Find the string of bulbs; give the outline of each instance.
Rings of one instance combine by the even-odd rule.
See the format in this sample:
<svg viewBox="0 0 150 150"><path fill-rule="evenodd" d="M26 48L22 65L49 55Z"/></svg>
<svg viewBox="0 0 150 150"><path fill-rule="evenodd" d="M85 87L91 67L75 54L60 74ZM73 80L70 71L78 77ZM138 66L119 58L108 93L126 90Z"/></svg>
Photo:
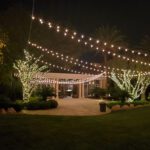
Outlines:
<svg viewBox="0 0 150 150"><path fill-rule="evenodd" d="M106 69L111 70L122 71L126 69L114 68L113 66L113 68L100 65L99 65L85 61L78 59L75 58L67 55L62 54L62 53L55 52L52 50L47 49L49 48L45 48L40 45L37 44L30 41L28 41L28 44L31 46L41 50L43 52L47 52L45 53L52 55L50 56L54 56L58 59L62 61L64 61L68 63L76 65L83 68L87 70L98 72L102 72L102 70L100 69L96 69L96 67L101 68L103 67L104 69L108 68ZM141 73L145 74L145 75L149 73L149 72L133 71L133 73L138 72L136 73ZM91 65L91 67L90 67L86 65ZM109 71L108 74L110 73Z"/></svg>
<svg viewBox="0 0 150 150"><path fill-rule="evenodd" d="M32 16L32 20L37 20L41 23L39 24L44 24L48 25L49 29L54 29L54 31L58 32L58 33L62 31L65 37L69 37L73 40L77 40L78 43L82 43L87 46L90 46L90 48L94 48L94 49L102 51L102 52L107 54L109 55L113 55L111 56L116 57L129 62L129 61L133 63L137 63L145 66L150 66L150 63L142 61L140 61L136 59L130 58L126 56L118 54L115 52L110 51L103 49L105 48L101 48L97 45L100 43L100 40L95 40L95 39L91 37L87 38L82 34L77 36L77 32L74 32L70 30L67 28L60 27L59 25L55 25L54 23L44 21L43 19L37 17L37 18L34 16ZM143 53L139 51L137 52L133 50L131 51L129 51L133 54L142 55ZM116 48L119 50L124 50L126 52L130 50L126 48L125 49L122 47L120 46ZM105 43L104 41L103 46L107 46L108 48L108 45L106 41ZM112 49L116 47L113 44L109 47ZM144 53L144 55L145 57L150 56L146 53ZM95 44L91 44L91 41L95 41ZM86 39L88 40L85 40Z"/></svg>

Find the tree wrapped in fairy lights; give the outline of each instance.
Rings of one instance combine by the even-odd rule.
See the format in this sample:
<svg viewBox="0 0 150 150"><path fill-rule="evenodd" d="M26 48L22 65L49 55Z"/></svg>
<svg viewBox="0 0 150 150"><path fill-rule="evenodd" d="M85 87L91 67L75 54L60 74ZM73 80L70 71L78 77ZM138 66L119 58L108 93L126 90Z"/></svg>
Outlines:
<svg viewBox="0 0 150 150"><path fill-rule="evenodd" d="M128 92L131 98L130 101L132 101L138 98L143 94L150 83L150 76L148 75L142 74L140 73L136 74L134 73L130 70L123 70L122 73L123 71L122 75L118 76L114 71L112 71L110 77L117 85L120 89Z"/></svg>
<svg viewBox="0 0 150 150"><path fill-rule="evenodd" d="M32 93L36 87L36 82L32 82L34 79L37 73L38 73L45 70L47 67L48 66L43 66L39 67L37 63L41 59L39 58L35 60L34 61L34 57L31 55L30 54L27 50L24 50L25 59L23 60L17 60L14 64L14 68L17 69L18 73L18 77L19 77L22 84L23 98L24 102L28 102L30 97Z"/></svg>

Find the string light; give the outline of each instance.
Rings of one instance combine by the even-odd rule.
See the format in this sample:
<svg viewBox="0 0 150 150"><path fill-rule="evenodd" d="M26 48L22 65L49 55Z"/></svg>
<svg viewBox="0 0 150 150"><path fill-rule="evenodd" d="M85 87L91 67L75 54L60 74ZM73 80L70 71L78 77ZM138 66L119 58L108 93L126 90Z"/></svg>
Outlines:
<svg viewBox="0 0 150 150"><path fill-rule="evenodd" d="M130 61L130 58L127 57L122 55L117 55L119 54L114 55L111 53L110 52L108 54L108 51L107 54L111 55L110 54L113 56L117 56L116 57L121 59L124 60L129 61L134 63L138 61L138 63L146 66L150 66L150 63L146 63L145 61L145 63L141 63L141 62L137 60L135 61ZM99 48L94 46L94 45L91 44L90 46L91 48L95 48L97 50L101 50ZM81 39L78 39L77 41L78 43L82 42ZM86 42L84 42L85 45L89 45L88 44L87 40ZM58 32L60 32L60 27L59 25L59 30L55 30ZM77 35L76 31L75 33L74 31L73 35ZM114 45L111 45L111 48L114 48ZM145 53L144 56L148 56L149 55ZM43 23L43 20L39 20L39 21ZM69 34L66 34L66 31L64 34L66 36ZM89 40L90 41L93 39L90 37ZM132 50L132 53L134 53L136 52ZM105 45L107 45L106 41L104 44ZM102 52L106 52L106 51L102 50ZM121 49L121 47L117 47L120 49ZM128 49L125 49L126 52ZM74 39L74 37L71 38ZM68 29L67 32L68 33ZM58 26L57 27L58 29Z"/></svg>
<svg viewBox="0 0 150 150"><path fill-rule="evenodd" d="M118 46L120 47L115 47L113 44L109 47L113 48L117 48L119 50L124 50L125 52L129 52L133 53L133 51L133 50L128 51L130 50L126 48L125 48ZM146 53L141 52L138 50L136 51L134 51L134 54L141 55L146 56L144 57L150 56ZM94 40L92 37L89 37L89 40L90 42ZM70 31L68 29L64 29L66 30L64 31L68 33ZM72 32L74 33L72 34L76 36L77 34L77 32ZM35 20L36 19L35 16L32 16L32 19ZM82 39L86 37L83 35L80 36ZM42 23L44 23L43 19L42 22L39 18L40 23L44 24ZM105 47L107 44L105 41L104 43L103 43ZM96 40L96 44L100 42L97 42L100 40ZM52 25L48 26L52 28ZM86 46L88 44L87 42ZM57 24L56 27L57 29ZM122 58L121 56L120 58ZM66 34L65 35L66 37Z"/></svg>
<svg viewBox="0 0 150 150"><path fill-rule="evenodd" d="M101 70L97 69L98 68L103 68L101 67L106 68L109 70L111 69L111 67L107 67L103 65L98 65L94 63L92 63L85 61L77 59L74 58L69 56L65 56L65 55L61 53L55 52L52 50L46 49L48 48L43 48L43 47L38 45L38 44L33 43L29 41L28 44L31 46L41 50L44 52L45 52L53 56L57 56L56 57L61 59L62 60L66 61L66 59L69 59L69 62L87 69L89 69L89 66L86 65L88 65L92 66L91 70L92 70L96 69L94 70L98 72ZM95 67L96 67L96 68L92 68ZM120 68L119 70L121 70ZM118 71L118 68L117 69Z"/></svg>
<svg viewBox="0 0 150 150"><path fill-rule="evenodd" d="M79 59L68 56L65 55L57 52L55 52L52 50L46 49L48 48L43 48L43 47L29 41L28 44L49 54L56 57L56 58L60 58L58 59L62 60L66 62L70 62L68 63L73 64L88 70L92 70L98 72L100 72L100 71L98 68L97 70L98 67L101 68L103 67L104 69L108 68L106 69L111 70L122 71L126 69L114 68L112 68L108 66L108 67L100 65L94 64L95 63L90 63L86 61L80 60ZM87 66L87 65L91 65L92 67ZM133 58L132 61L135 61ZM144 72L145 73L150 73L148 72ZM137 73L140 71L136 71ZM101 70L101 72L102 72L104 71ZM135 62L138 63L138 61ZM140 73L144 73L142 72L140 72ZM92 68L95 67L96 67L96 68ZM135 72L134 70L133 72Z"/></svg>

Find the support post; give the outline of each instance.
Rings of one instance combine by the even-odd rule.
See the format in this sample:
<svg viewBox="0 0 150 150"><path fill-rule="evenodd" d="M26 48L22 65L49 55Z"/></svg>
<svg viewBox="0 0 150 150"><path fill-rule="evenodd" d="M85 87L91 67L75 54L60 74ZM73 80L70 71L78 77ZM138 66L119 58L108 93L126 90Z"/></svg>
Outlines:
<svg viewBox="0 0 150 150"><path fill-rule="evenodd" d="M59 86L58 79L56 79L56 99L59 99Z"/></svg>
<svg viewBox="0 0 150 150"><path fill-rule="evenodd" d="M84 83L82 83L82 98L85 98L84 85Z"/></svg>
<svg viewBox="0 0 150 150"><path fill-rule="evenodd" d="M81 83L79 83L79 98L81 98Z"/></svg>

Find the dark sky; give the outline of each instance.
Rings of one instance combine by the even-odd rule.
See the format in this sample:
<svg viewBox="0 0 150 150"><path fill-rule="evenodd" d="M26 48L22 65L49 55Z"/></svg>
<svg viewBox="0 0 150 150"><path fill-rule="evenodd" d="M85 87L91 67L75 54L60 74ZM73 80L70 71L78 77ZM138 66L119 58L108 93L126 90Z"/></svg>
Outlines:
<svg viewBox="0 0 150 150"><path fill-rule="evenodd" d="M150 4L149 0L35 0L35 14L37 14L45 18L54 19L56 23L57 22L66 25L70 25L75 29L80 32L88 34L90 34L94 33L97 28L101 25L105 25L116 26L123 32L132 43L136 43L137 42L142 38L144 34L150 34ZM31 10L32 4L32 0L1 0L0 9L0 10L4 10L12 6L17 3L22 5L29 10Z"/></svg>

